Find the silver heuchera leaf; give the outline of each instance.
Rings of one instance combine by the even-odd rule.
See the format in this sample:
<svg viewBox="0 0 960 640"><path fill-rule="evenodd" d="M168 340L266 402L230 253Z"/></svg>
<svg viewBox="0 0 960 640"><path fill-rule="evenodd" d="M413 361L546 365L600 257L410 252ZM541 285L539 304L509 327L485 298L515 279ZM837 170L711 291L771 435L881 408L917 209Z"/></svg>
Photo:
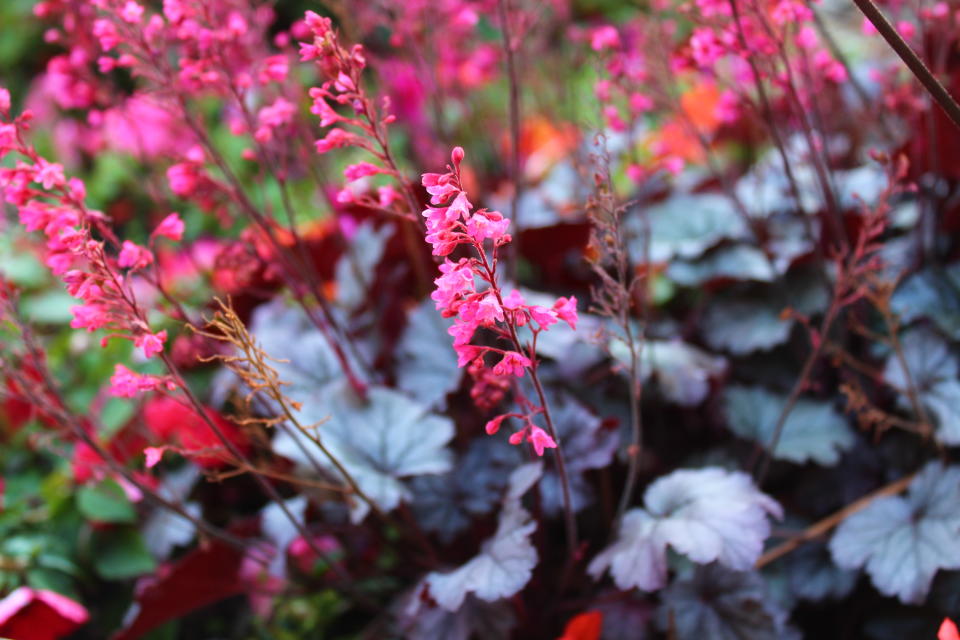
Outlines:
<svg viewBox="0 0 960 640"><path fill-rule="evenodd" d="M960 330L960 274L960 263L955 263L943 269L927 269L916 273L905 279L892 298L891 307L905 324L924 316L931 318L948 335L956 335Z"/></svg>
<svg viewBox="0 0 960 640"><path fill-rule="evenodd" d="M744 355L762 350L768 350L787 341L795 322L791 319L784 319L781 315L784 309L789 307L803 314L810 315L824 309L829 299L829 293L818 278L806 270L796 270L784 278L777 287L754 287L755 293L749 296L743 293L717 296L708 306L701 323L703 335L708 345L714 349L723 349L735 355Z"/></svg>
<svg viewBox="0 0 960 640"><path fill-rule="evenodd" d="M939 569L960 569L960 467L947 467L935 462L926 465L911 483L906 496L888 496L879 498L841 523L829 544L833 559L839 566L850 569L864 567L879 592L889 596L895 596L905 603L920 603L925 599L935 574Z"/></svg>
<svg viewBox="0 0 960 640"><path fill-rule="evenodd" d="M250 325L250 331L262 349L274 360L270 364L286 384L283 388L284 394L296 402L307 402L324 394L330 387L339 383L343 377L342 369L327 339L311 322L302 310L288 306L280 299L258 307L254 312Z"/></svg>
<svg viewBox="0 0 960 640"><path fill-rule="evenodd" d="M312 431L333 457L343 465L364 492L386 512L412 497L402 479L411 476L443 473L451 469L453 457L447 445L454 435L453 422L448 418L428 413L424 407L401 393L381 387L369 388L365 402L357 399L344 384L338 392L329 394L325 404L306 402L297 415L302 426L318 424ZM340 472L310 438L292 428L280 431L273 441L274 451L296 462L300 471L311 472L316 463L335 478L341 478ZM351 514L353 521L360 522L370 508L362 499L356 499Z"/></svg>
<svg viewBox="0 0 960 640"><path fill-rule="evenodd" d="M196 525L175 512L160 507L152 512L144 525L143 532L144 543L156 559L165 560L176 546L185 545L192 540L196 532ZM164 498L174 502L184 503L184 507L188 514L195 518L201 518L201 506L194 502L187 502L186 499L200 475L199 469L194 465L187 465L180 469L164 474L161 484L156 492Z"/></svg>
<svg viewBox="0 0 960 640"><path fill-rule="evenodd" d="M709 346L715 349L724 349L735 355L743 355L760 350L768 350L788 340L794 321L781 318L782 307L771 305L769 301L746 299L722 299L716 301L708 307L703 320L704 337Z"/></svg>
<svg viewBox="0 0 960 640"><path fill-rule="evenodd" d="M592 497L591 487L582 474L586 471L605 467L610 463L617 448L619 439L616 431L603 428L602 420L573 398L561 396L551 406L551 412L560 447L564 451L571 485L571 499L574 511L578 512L590 504ZM544 512L552 516L562 509L562 489L557 472L551 469L546 471L539 485Z"/></svg>
<svg viewBox="0 0 960 640"><path fill-rule="evenodd" d="M445 396L459 385L462 371L457 364L457 356L451 345L451 339L447 331L452 322L443 318L436 309L432 300L427 299L410 313L407 324L397 349L397 386L428 407L441 409L445 407Z"/></svg>
<svg viewBox="0 0 960 640"><path fill-rule="evenodd" d="M433 599L442 607L450 611L458 611L468 593L472 593L482 600L491 602L514 595L527 584L537 561L537 552L529 537L537 527L528 511L521 506L521 498L542 476L542 462L524 464L512 473L500 516L497 530L493 537L484 543L480 554L454 571L446 573L432 572L424 580Z"/></svg>
<svg viewBox="0 0 960 640"><path fill-rule="evenodd" d="M473 518L490 512L498 503L512 471L521 463L523 458L521 450L499 438L481 438L473 441L465 454L459 459L450 472L442 475L426 475L415 477L410 481L414 498L413 509L419 523L426 531L435 532L442 541L449 542L454 536L468 528Z"/></svg>
<svg viewBox="0 0 960 640"><path fill-rule="evenodd" d="M377 230L370 222L364 222L356 231L349 243L346 251L337 263L335 270L337 303L347 309L354 309L364 302L373 278L374 270L381 259L387 242L394 230L393 225L387 224Z"/></svg>
<svg viewBox="0 0 960 640"><path fill-rule="evenodd" d="M672 261L667 270L667 276L677 284L694 287L718 278L727 278L739 280L750 280L764 282L772 282L778 275L767 256L760 249L747 245L739 244L717 248L696 262Z"/></svg>
<svg viewBox="0 0 960 640"><path fill-rule="evenodd" d="M779 609L769 597L763 580L756 572L737 572L713 564L696 568L691 576L680 578L663 591L658 620L661 627L670 630L678 640L798 640L800 636L795 630L787 625L787 613Z"/></svg>
<svg viewBox="0 0 960 640"><path fill-rule="evenodd" d="M711 247L726 239L741 239L746 237L748 232L743 219L726 196L713 193L699 194L681 194L673 196L662 202L645 208L639 215L631 215L626 219L633 240L630 253L638 260L646 258L653 262L664 262L676 257L689 259L698 257ZM645 241L645 223L649 224L650 236L648 247Z"/></svg>
<svg viewBox="0 0 960 640"><path fill-rule="evenodd" d="M408 607L401 619L402 636L408 640L470 640L476 638L487 640L508 640L511 636L510 632L517 622L512 609L506 601L486 602L468 594L461 607L453 612L441 607L425 608L416 596L420 590L416 590L413 597L418 599L413 602L414 606Z"/></svg>
<svg viewBox="0 0 960 640"><path fill-rule="evenodd" d="M848 449L854 444L854 438L844 418L829 403L800 398L788 415L773 454L775 458L801 463L812 461L825 465L837 464L840 452ZM766 448L772 440L777 421L787 398L758 387L744 387L734 386L727 389L724 395L724 412L729 426L737 435L754 441Z"/></svg>
<svg viewBox="0 0 960 640"><path fill-rule="evenodd" d="M268 570L272 576L285 577L285 567L286 551L290 544L299 536L299 532L291 520L277 502L271 502L261 511L261 528L264 536L269 540L273 547L273 552ZM306 509L308 505L306 496L299 496L286 501L284 505L297 522L304 522Z"/></svg>
<svg viewBox="0 0 960 640"><path fill-rule="evenodd" d="M908 395L909 384L914 384L920 402L936 423L936 438L946 445L960 445L960 382L957 378L958 363L948 344L934 332L924 327L918 327L906 332L900 340L908 376L895 352L889 356L884 371L884 379L901 392L900 405L908 410L912 408Z"/></svg>
<svg viewBox="0 0 960 640"><path fill-rule="evenodd" d="M695 470L679 470L657 480L649 486L644 496L645 508L636 508L627 512L620 527L617 540L589 563L588 571L596 578L609 570L617 586L624 590L636 587L648 591L662 588L666 583L668 545L698 564L716 562L735 570L742 571L750 568L762 552L764 541L771 531L768 516L782 517L782 510L775 501L758 490L747 475L741 472L730 472L716 467Z"/></svg>
<svg viewBox="0 0 960 640"><path fill-rule="evenodd" d="M652 340L643 345L640 355L640 373L643 379L655 377L663 394L670 400L682 406L690 407L699 405L708 394L710 387L710 379L722 375L726 370L726 360L721 357L713 356L680 340Z"/></svg>

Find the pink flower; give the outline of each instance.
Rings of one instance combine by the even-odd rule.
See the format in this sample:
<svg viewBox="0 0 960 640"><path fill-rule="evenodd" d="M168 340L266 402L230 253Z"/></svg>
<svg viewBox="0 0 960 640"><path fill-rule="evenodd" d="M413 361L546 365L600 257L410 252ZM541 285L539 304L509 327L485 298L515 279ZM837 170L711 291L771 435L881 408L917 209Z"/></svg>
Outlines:
<svg viewBox="0 0 960 640"><path fill-rule="evenodd" d="M629 104L631 112L637 115L647 112L653 109L654 105L652 98L640 92L635 92L630 95Z"/></svg>
<svg viewBox="0 0 960 640"><path fill-rule="evenodd" d="M181 241L185 228L186 227L176 211L167 215L155 229L152 235L155 237L165 237L174 241Z"/></svg>
<svg viewBox="0 0 960 640"><path fill-rule="evenodd" d="M9 113L11 106L11 99L9 91L6 88L0 87L0 114L5 114Z"/></svg>
<svg viewBox="0 0 960 640"><path fill-rule="evenodd" d="M504 313L496 297L493 293L488 293L475 305L475 315L474 319L481 324L493 325L496 321L504 322Z"/></svg>
<svg viewBox="0 0 960 640"><path fill-rule="evenodd" d="M445 201L449 195L460 191L457 187L451 180L450 174L444 174L426 173L422 175L422 184L431 196L431 203L436 205Z"/></svg>
<svg viewBox="0 0 960 640"><path fill-rule="evenodd" d="M523 429L512 434L508 440L510 444L518 445L525 440L533 445L538 456L542 456L546 448L556 448L557 444L543 429L529 422Z"/></svg>
<svg viewBox="0 0 960 640"><path fill-rule="evenodd" d="M65 179L62 165L54 163L50 163L45 160L39 159L35 176L35 181L41 183L44 189L50 189L61 186L65 184Z"/></svg>
<svg viewBox="0 0 960 640"><path fill-rule="evenodd" d="M92 31L94 36L98 38L101 48L105 51L109 51L119 44L121 40L113 23L106 19L99 19L94 22Z"/></svg>
<svg viewBox="0 0 960 640"><path fill-rule="evenodd" d="M19 208L18 215L20 221L28 232L36 231L46 227L50 219L48 211L40 206L36 206L31 202Z"/></svg>
<svg viewBox="0 0 960 640"><path fill-rule="evenodd" d="M350 165L344 169L344 176L347 181L351 182L365 177L382 173L384 170L380 167L368 162L361 162L356 164Z"/></svg>
<svg viewBox="0 0 960 640"><path fill-rule="evenodd" d="M390 206L395 201L399 199L399 195L394 187L390 185L386 185L378 188L377 190L380 206L386 208Z"/></svg>
<svg viewBox="0 0 960 640"><path fill-rule="evenodd" d="M144 333L139 335L133 340L136 347L141 348L146 358L150 358L154 355L162 352L164 343L167 337L167 332L164 330L156 334Z"/></svg>
<svg viewBox="0 0 960 640"><path fill-rule="evenodd" d="M134 398L141 392L150 391L160 388L164 384L161 378L154 376L142 375L132 371L121 364L116 364L114 373L111 377L110 382L109 393L116 397Z"/></svg>
<svg viewBox="0 0 960 640"><path fill-rule="evenodd" d="M315 144L316 151L321 154L329 152L331 150L340 148L354 144L357 138L354 135L337 128L332 130L323 138L316 141Z"/></svg>
<svg viewBox="0 0 960 640"><path fill-rule="evenodd" d="M253 136L260 142L265 142L272 139L274 129L290 123L296 111L296 107L290 102L282 97L278 97L274 103L261 109L258 113L258 117L259 127Z"/></svg>
<svg viewBox="0 0 960 640"><path fill-rule="evenodd" d="M305 14L305 21L307 25L316 37L323 38L332 30L332 23L329 18L321 16L313 11L308 10Z"/></svg>
<svg viewBox="0 0 960 640"><path fill-rule="evenodd" d="M189 197L196 189L200 182L201 177L195 164L191 163L177 163L168 168L167 175L169 185L174 194L181 197Z"/></svg>
<svg viewBox="0 0 960 640"><path fill-rule="evenodd" d="M593 30L591 36L591 48L595 51L600 51L604 49L614 49L620 47L620 39L616 28L610 25L604 25Z"/></svg>
<svg viewBox="0 0 960 640"><path fill-rule="evenodd" d="M578 319L577 306L577 300L573 295L568 298L562 297L557 299L553 306L553 310L561 320L565 321L570 325L571 329L576 330L576 324Z"/></svg>
<svg viewBox="0 0 960 640"><path fill-rule="evenodd" d="M503 414L495 417L487 422L485 426L485 430L488 435L493 435L497 433L500 428L503 421L508 418L512 417L512 414Z"/></svg>
<svg viewBox="0 0 960 640"><path fill-rule="evenodd" d="M129 240L125 240L118 257L118 265L123 268L141 269L150 264L153 260L153 256L150 251L137 245Z"/></svg>
<svg viewBox="0 0 960 640"><path fill-rule="evenodd" d="M510 310L517 310L525 305L525 300L520 292L515 289L512 289L510 294L503 299L503 308Z"/></svg>
<svg viewBox="0 0 960 640"><path fill-rule="evenodd" d="M260 73L259 78L261 83L265 84L271 81L281 83L286 79L289 69L289 62L286 55L274 55L265 59L263 68Z"/></svg>
<svg viewBox="0 0 960 640"><path fill-rule="evenodd" d="M70 326L77 329L84 328L90 333L106 326L110 323L110 317L106 310L96 303L89 303L82 305L78 305L71 308L71 311L74 317L71 321Z"/></svg>
<svg viewBox="0 0 960 640"><path fill-rule="evenodd" d="M454 344L454 350L458 357L458 367L461 368L468 365L481 355L482 349L479 347L468 344Z"/></svg>
<svg viewBox="0 0 960 640"><path fill-rule="evenodd" d="M328 127L336 122L343 120L343 116L336 112L327 102L322 89L314 88L310 90L310 97L313 98L313 106L309 108L311 113L320 117L320 127Z"/></svg>
<svg viewBox="0 0 960 640"><path fill-rule="evenodd" d="M545 448L557 448L557 443L541 428L537 426L533 426L529 429L526 440L533 445L534 449L538 456L543 456Z"/></svg>
<svg viewBox="0 0 960 640"><path fill-rule="evenodd" d="M913 23L905 20L897 21L897 29L903 37L904 39L909 40L913 38L916 32L916 28Z"/></svg>
<svg viewBox="0 0 960 640"><path fill-rule="evenodd" d="M160 462L167 447L148 447L143 450L145 457L145 465L147 469L152 468Z"/></svg>
<svg viewBox="0 0 960 640"><path fill-rule="evenodd" d="M545 329L558 322L558 316L557 312L540 306L535 305L529 307L529 311L533 320L538 323L541 329ZM574 315L577 313L574 307ZM574 325L576 321L576 318L574 318Z"/></svg>
<svg viewBox="0 0 960 640"><path fill-rule="evenodd" d="M504 353L502 360L493 367L493 372L498 375L507 375L512 374L518 377L523 377L525 368L533 366L531 362L526 356L514 351L508 351Z"/></svg>
<svg viewBox="0 0 960 640"><path fill-rule="evenodd" d="M0 153L2 153L6 150L13 148L16 144L16 127L12 124L0 124ZM9 191L9 186L7 188Z"/></svg>
<svg viewBox="0 0 960 640"><path fill-rule="evenodd" d="M129 24L138 24L142 18L144 11L143 7L132 0L128 0L122 9L120 14L122 19Z"/></svg>
<svg viewBox="0 0 960 640"><path fill-rule="evenodd" d="M442 311L454 305L456 301L474 292L474 275L469 262L465 259L455 263L446 258L444 264L439 266L442 275L434 281L437 288L431 295L436 304L436 308Z"/></svg>
<svg viewBox="0 0 960 640"><path fill-rule="evenodd" d="M476 330L477 325L470 323L457 320L452 326L448 328L448 334L454 338L454 348L467 345L469 344Z"/></svg>
<svg viewBox="0 0 960 640"><path fill-rule="evenodd" d="M481 211L476 213L468 219L467 226L467 232L476 242L481 243L487 238L497 241L501 240L505 235L511 221L498 212L492 211Z"/></svg>
<svg viewBox="0 0 960 640"><path fill-rule="evenodd" d="M711 68L725 54L724 49L713 30L708 27L698 27L694 29L690 39L691 52L694 60L698 65L704 68Z"/></svg>

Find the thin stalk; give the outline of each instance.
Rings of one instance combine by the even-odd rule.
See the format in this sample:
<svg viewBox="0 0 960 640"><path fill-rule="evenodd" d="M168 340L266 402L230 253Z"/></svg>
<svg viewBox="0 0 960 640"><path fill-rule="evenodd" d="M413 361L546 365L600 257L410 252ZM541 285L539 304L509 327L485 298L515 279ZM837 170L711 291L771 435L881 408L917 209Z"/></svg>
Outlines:
<svg viewBox="0 0 960 640"><path fill-rule="evenodd" d="M509 85L509 115L511 138L511 157L510 176L513 183L513 193L511 199L511 210L510 217L518 231L513 237L510 266L512 280L517 281L517 265L520 255L520 239L518 214L519 210L519 201L522 189L522 182L519 145L520 141L520 112L519 81L516 64L515 54L509 22L509 11L507 5L507 0L498 0L498 10L502 31L502 39Z"/></svg>
<svg viewBox="0 0 960 640"><path fill-rule="evenodd" d="M781 437L786 421L797 402L827 341L826 337L839 311L840 306L835 295L819 327L819 339L814 341L814 347L804 363L800 374L793 386L775 424L773 435L761 455L760 466L756 475L757 486L762 485L768 471L772 456Z"/></svg>
<svg viewBox="0 0 960 640"><path fill-rule="evenodd" d="M642 418L640 412L640 403L642 392L642 385L639 375L639 353L628 321L624 326L626 332L627 342L630 352L630 388L629 400L631 419L631 444L628 450L628 466L627 475L614 520L615 525L613 529L618 530L622 518L632 499L637 480L643 445L643 439Z"/></svg>
<svg viewBox="0 0 960 640"><path fill-rule="evenodd" d="M567 539L568 555L568 563L574 561L578 545L578 538L576 522L572 504L569 475L567 471L560 440L555 429L545 394L537 372L536 347L536 333L534 333L534 341L529 350L525 350L521 344L517 333L515 324L512 320L507 323L511 340L518 353L529 352L531 366L527 367L543 413L548 433L557 445L554 451L557 467L557 471L562 490L564 518ZM496 284L495 274L484 252L479 250L480 257L493 291L501 308L504 304L500 291Z"/></svg>

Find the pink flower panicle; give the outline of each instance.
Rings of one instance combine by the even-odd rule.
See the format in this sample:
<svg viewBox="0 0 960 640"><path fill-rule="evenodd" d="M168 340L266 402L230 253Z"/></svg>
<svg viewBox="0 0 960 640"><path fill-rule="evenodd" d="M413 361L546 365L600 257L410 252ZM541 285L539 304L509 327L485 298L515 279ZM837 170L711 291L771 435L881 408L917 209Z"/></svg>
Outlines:
<svg viewBox="0 0 960 640"><path fill-rule="evenodd" d="M300 43L301 61L312 61L324 82L318 87L310 88L309 95L312 100L311 112L319 117L321 127L332 127L325 135L315 141L315 150L322 155L338 149L352 147L362 149L373 155L377 163L361 162L348 166L343 173L347 183L378 174L384 174L400 182L404 191L409 191L409 184L397 169L390 153L387 126L395 120L388 96L378 102L366 93L362 76L367 64L365 53L361 44L348 47L341 42L339 34L332 26L330 19L308 11L304 20L313 40ZM352 187L340 190L337 200L405 216L413 219L415 215L412 206L401 212L393 211L393 205L399 201L393 188L380 187L375 194L358 193Z"/></svg>
<svg viewBox="0 0 960 640"><path fill-rule="evenodd" d="M103 214L86 208L84 201L86 190L84 184L76 178L66 179L62 166L47 161L21 139L31 116L27 111L12 122L0 121L0 158L14 152L19 158L14 166L0 169L0 192L6 202L17 208L20 221L28 232L41 232L45 235L44 262L63 281L69 294L82 303L72 308L71 327L91 331L105 329L109 331L103 342L112 336L130 339L149 358L161 352L167 337L165 330L155 333L150 330L144 310L137 305L135 293L121 269L140 270L155 261L152 251L128 241L122 243L117 239ZM107 249L108 243L118 251L115 258ZM96 239L92 232L94 228L105 240ZM117 386L126 393L131 387Z"/></svg>
<svg viewBox="0 0 960 640"><path fill-rule="evenodd" d="M432 246L434 255L444 257L431 297L444 317L455 318L449 330L460 368L466 366L475 382L471 394L477 406L486 409L498 405L512 381L536 370L535 342L538 334L562 320L575 329L577 319L576 298L559 298L551 308L527 304L522 294L515 289L505 296L497 281L498 249L512 240L508 232L510 221L499 212L474 208L462 186L460 167L464 157L463 148L455 147L451 154L451 164L445 174L427 173L422 175L422 183L430 196L430 205L422 213L426 221L426 241ZM529 425L511 439L511 443L530 442L539 456L556 445L547 433L532 423L531 416L544 410L524 401L531 408L527 414L503 414L486 423L488 433L495 433L506 417L523 417ZM483 330L511 346L504 349L477 343L475 339ZM517 330L527 326L533 334L533 343L528 348L520 345ZM447 256L460 247L468 247L473 255L453 261ZM491 368L484 359L489 352L500 358Z"/></svg>

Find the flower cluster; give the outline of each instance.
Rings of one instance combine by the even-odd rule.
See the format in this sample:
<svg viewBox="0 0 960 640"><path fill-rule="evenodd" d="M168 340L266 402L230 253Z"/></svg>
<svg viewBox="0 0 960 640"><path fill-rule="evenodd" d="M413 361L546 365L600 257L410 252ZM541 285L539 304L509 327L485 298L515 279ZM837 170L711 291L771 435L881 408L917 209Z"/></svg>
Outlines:
<svg viewBox="0 0 960 640"><path fill-rule="evenodd" d="M325 80L322 85L308 90L312 101L311 112L319 117L322 128L337 125L315 142L315 150L320 154L347 147L365 149L381 163L360 162L346 167L344 171L345 180L350 183L378 174L386 174L404 182L390 155L386 127L396 119L389 111L390 107L389 98L384 98L379 107L363 88L362 75L367 63L363 47L358 44L346 49L329 19L308 10L305 21L312 35L312 41L300 43L301 61L313 61L318 71ZM337 200L341 203L355 203L389 212L399 195L391 185L379 188L376 199L355 192L349 186L338 193ZM348 106L350 113L340 114L334 106Z"/></svg>
<svg viewBox="0 0 960 640"><path fill-rule="evenodd" d="M794 0L775 0L751 4L736 0L700 0L687 9L698 19L692 30L678 29L677 21L640 17L618 26L604 25L587 30L573 29L572 37L589 45L603 60L603 73L594 88L606 126L619 133L642 136L632 153L626 174L636 182L659 170L678 174L688 162L701 163L721 128L736 122L747 107L763 112L765 96L784 97L791 108L810 110L815 93L847 81L846 68L830 54L818 37L811 8ZM652 133L640 125L642 119L655 112L664 118ZM799 86L790 78L793 69L802 69L809 86ZM675 90L678 77L690 88L678 98ZM740 19L730 19L736 10Z"/></svg>
<svg viewBox="0 0 960 640"><path fill-rule="evenodd" d="M49 162L23 141L23 132L28 130L32 114L27 111L11 122L0 121L0 158L12 152L20 156L13 167L0 169L0 187L4 200L17 208L20 221L28 232L42 231L46 239L44 261L53 273L60 277L70 295L83 303L73 307L71 327L91 332L104 329L109 332L100 342L105 345L110 337L119 337L131 340L147 359L162 352L167 338L166 331L153 332L129 282L129 275L143 270L154 262L153 251L129 241L120 242L107 224L106 215L85 207L86 187L78 178L66 179L62 165ZM173 385L170 381L150 376L141 376L119 365L110 389L114 395L130 397L139 391ZM183 233L183 224L177 213L171 213L157 226L150 240L161 237L179 240ZM7 116L9 109L6 90L0 89L0 117ZM108 243L116 249L116 255L109 255ZM96 238L94 231L106 240Z"/></svg>
<svg viewBox="0 0 960 640"><path fill-rule="evenodd" d="M557 299L551 308L526 303L523 295L515 289L504 296L497 279L498 249L512 240L507 231L510 221L499 212L483 209L475 210L462 186L461 165L464 155L463 148L455 147L451 155L452 163L445 174L425 173L421 182L431 196L430 205L422 214L426 220L426 241L432 246L434 255L445 257L431 297L444 317L455 318L449 330L460 367L469 366L472 375L479 384L497 393L497 402L502 396L502 385L494 384L481 372L489 368L484 357L490 353L500 359L490 369L494 379L524 376L526 371L536 372L536 342L538 334L562 319L576 329L577 313L575 297ZM557 447L555 440L532 420L533 415L544 411L543 407L532 406L526 414L503 414L489 421L485 429L492 436L506 418L523 418L526 425L509 439L512 444L529 441L540 456L545 448ZM477 343L475 337L479 329L484 329L510 346L505 349ZM447 257L459 246L471 247L473 255L454 262ZM526 348L521 345L518 330L526 326L532 333L532 343ZM477 405L490 406L497 403L480 400ZM492 250L487 253L486 240L491 240ZM474 400L478 402L480 394L473 393Z"/></svg>

